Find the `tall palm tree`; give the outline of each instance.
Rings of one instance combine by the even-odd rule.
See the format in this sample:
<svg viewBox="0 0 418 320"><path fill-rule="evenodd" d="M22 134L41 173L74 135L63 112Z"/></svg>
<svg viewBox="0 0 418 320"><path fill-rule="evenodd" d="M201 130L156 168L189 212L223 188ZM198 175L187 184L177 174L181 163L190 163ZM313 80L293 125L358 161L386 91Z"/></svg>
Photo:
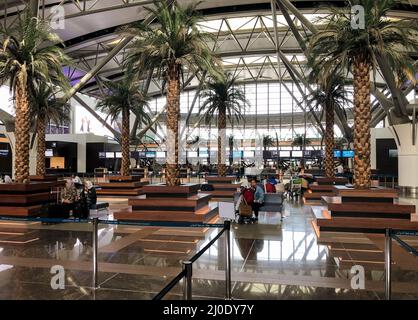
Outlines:
<svg viewBox="0 0 418 320"><path fill-rule="evenodd" d="M292 147L299 147L301 151L302 150L308 145L309 145L313 142L312 141L309 137L308 139L305 134L296 134L291 144Z"/></svg>
<svg viewBox="0 0 418 320"><path fill-rule="evenodd" d="M138 84L128 75L125 78L118 82L108 82L107 86L109 90L109 94L97 104L97 109L107 114L111 121L114 122L118 120L121 115L122 119L121 142L122 157L121 174L123 176L129 175L130 165L130 112L134 113L138 119L143 119L147 122L152 121L151 120L145 108L148 104L149 97L140 92Z"/></svg>
<svg viewBox="0 0 418 320"><path fill-rule="evenodd" d="M267 148L271 147L275 145L275 140L269 135L264 135L263 138L263 147L264 151L267 151Z"/></svg>
<svg viewBox="0 0 418 320"><path fill-rule="evenodd" d="M9 81L11 91L14 98L16 115L15 124L15 137L16 141L15 156L15 179L18 183L29 182L29 156L30 134L30 97L36 83L45 82L52 85L65 83L65 78L61 66L69 61L62 49L58 44L62 43L57 35L51 29L47 22L39 18L33 17L30 9L18 14L17 18L11 27L5 28L0 25L0 36L3 43L0 47L0 86Z"/></svg>
<svg viewBox="0 0 418 320"><path fill-rule="evenodd" d="M325 27L312 35L309 39L309 56L315 59L316 68L320 69L325 74L330 74L341 70L346 73L351 72L353 76L354 90L354 114L355 118L354 131L354 146L355 150L354 167L354 187L360 189L370 188L371 182L370 142L371 98L370 94L371 86L370 72L376 73L379 59L386 59L397 74L405 74L412 75L413 66L408 50L417 51L418 46L417 27L416 22L407 20L394 21L386 18L387 13L396 4L396 0L352 0L350 5L360 5L364 8L365 16L365 28L352 29L352 16L348 8L339 9L330 8L332 13L325 19L326 23Z"/></svg>
<svg viewBox="0 0 418 320"><path fill-rule="evenodd" d="M321 109L321 105L325 110L325 173L327 177L331 178L335 176L334 159L333 155L334 143L334 111L337 106L342 110L343 110L348 101L344 87L345 80L340 74L331 74L324 76L320 72L313 70L310 76L317 84L317 88L306 97L306 102L309 107L310 105L310 112L317 112Z"/></svg>
<svg viewBox="0 0 418 320"><path fill-rule="evenodd" d="M35 89L35 93L31 98L31 118L33 122L36 122L37 152L36 175L44 176L45 173L46 129L48 122L51 122L58 125L62 124L69 123L70 119L70 104L64 102L57 97L53 88L45 83L40 83Z"/></svg>
<svg viewBox="0 0 418 320"><path fill-rule="evenodd" d="M141 75L146 71L154 69L157 77L164 78L167 85L167 174L167 186L180 185L179 172L179 139L178 135L180 112L180 86L184 70L197 74L203 70L211 74L218 74L214 57L208 46L208 42L213 39L210 35L199 30L197 24L202 16L196 11L197 3L182 7L176 2L154 0L153 7L146 7L145 10L152 15L158 27L147 25L141 22L134 24L124 31L135 38L132 50L126 58L126 67L130 70L134 71L137 75Z"/></svg>
<svg viewBox="0 0 418 320"><path fill-rule="evenodd" d="M306 147L312 143L312 141L311 139L306 137L306 134L296 134L292 142L292 147L298 147L301 149L299 150L304 150ZM305 161L304 154L302 154L301 165L304 169L305 163Z"/></svg>
<svg viewBox="0 0 418 320"><path fill-rule="evenodd" d="M227 73L222 78L212 80L207 83L207 88L202 92L200 96L203 101L199 111L202 114L204 114L205 122L210 123L217 113L218 127L218 176L226 176L226 129L227 119L231 122L235 118L237 122L243 119L242 113L249 104L249 103L245 97L245 93L241 88L237 87L236 80L231 74Z"/></svg>
<svg viewBox="0 0 418 320"><path fill-rule="evenodd" d="M266 151L269 147L273 147L275 144L275 139L274 139L269 135L264 135L263 138L263 150ZM264 166L268 165L267 164L267 159L264 159Z"/></svg>

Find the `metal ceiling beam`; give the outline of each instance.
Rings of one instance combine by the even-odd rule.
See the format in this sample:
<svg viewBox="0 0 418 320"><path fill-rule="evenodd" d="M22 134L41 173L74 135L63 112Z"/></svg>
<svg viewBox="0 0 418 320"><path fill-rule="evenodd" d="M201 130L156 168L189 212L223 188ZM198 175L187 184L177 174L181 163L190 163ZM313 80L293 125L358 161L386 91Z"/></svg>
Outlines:
<svg viewBox="0 0 418 320"><path fill-rule="evenodd" d="M289 25L291 31L293 35L294 35L306 56L306 45L304 41L299 33L297 28L291 19L289 14L287 10L291 10L288 5L287 7L285 1L279 0L271 0L271 3L273 11L273 18L276 14L276 3L282 11L282 13ZM313 90L308 82L302 74L300 74L290 61L286 58L284 54L279 50L278 52L281 60L282 60L292 78L297 85L297 80L298 78L302 83L308 90L311 94ZM347 124L343 112L338 106L334 109L338 119L337 124L340 128L340 129L346 137L352 137L352 132L351 128ZM305 23L311 24L311 26L307 26L313 32L317 32L317 30L295 7L294 10L298 11L298 16L294 13L297 18L302 22L306 19ZM305 95L298 84L297 86L303 97L305 97ZM314 113L314 117L318 124L320 122ZM321 130L324 130L321 124ZM297 79L295 80L295 75ZM293 72L294 76L292 76Z"/></svg>
<svg viewBox="0 0 418 320"><path fill-rule="evenodd" d="M307 49L306 44L299 32L298 28L295 25L288 12L286 7L278 0L276 0L277 5L278 5L281 12L289 26L291 30L302 50L305 54L306 57L307 55Z"/></svg>
<svg viewBox="0 0 418 320"><path fill-rule="evenodd" d="M161 115L166 111L167 107L167 105L166 105L153 117L150 122L146 127L141 130L137 136L137 137L142 138L146 133L158 120Z"/></svg>
<svg viewBox="0 0 418 320"><path fill-rule="evenodd" d="M277 17L276 2L275 0L271 0L271 4L273 20L276 43L277 57L279 67L281 60L284 64L286 69L303 97L305 97L305 93L302 89L299 83L301 81L310 92L312 92L312 90L307 82L293 65L286 57L281 51L279 47L278 40L279 40L277 26ZM325 132L321 122L315 113L313 113L314 118L318 127L314 127L320 130L320 134ZM305 113L307 111L302 108ZM286 85L285 88L289 91ZM280 80L282 80L282 76Z"/></svg>
<svg viewBox="0 0 418 320"><path fill-rule="evenodd" d="M296 16L301 23L313 33L315 33L317 32L317 28L315 27L313 23L312 23L288 0L278 0L276 1L280 1L292 14Z"/></svg>
<svg viewBox="0 0 418 320"><path fill-rule="evenodd" d="M104 58L89 72L75 85L71 88L65 97L66 100L68 100L72 97L89 81L98 74L99 71L111 60L134 38L132 36L128 36L124 38L109 52L109 54Z"/></svg>

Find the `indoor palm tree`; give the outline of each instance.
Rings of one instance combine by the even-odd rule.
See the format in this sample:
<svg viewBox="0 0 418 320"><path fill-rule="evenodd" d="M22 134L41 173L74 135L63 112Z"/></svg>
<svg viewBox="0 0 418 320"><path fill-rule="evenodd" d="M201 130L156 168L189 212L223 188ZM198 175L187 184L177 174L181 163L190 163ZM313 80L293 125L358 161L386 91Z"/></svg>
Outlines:
<svg viewBox="0 0 418 320"><path fill-rule="evenodd" d="M264 151L267 151L268 148L273 146L275 145L275 141L270 135L267 135L263 136L263 147Z"/></svg>
<svg viewBox="0 0 418 320"><path fill-rule="evenodd" d="M31 96L31 108L30 112L32 121L36 123L37 151L36 175L42 176L45 175L46 129L48 122L59 125L69 123L70 119L70 104L65 103L58 98L53 88L45 83L40 83L35 89L35 94Z"/></svg>
<svg viewBox="0 0 418 320"><path fill-rule="evenodd" d="M343 110L348 101L344 87L344 79L341 75L333 73L325 76L323 76L321 72L317 72L313 71L310 76L317 84L317 88L306 97L306 102L309 107L310 105L310 112L318 112L323 106L325 113L325 172L326 176L331 178L335 176L334 159L333 155L334 143L334 111L337 106L342 110Z"/></svg>
<svg viewBox="0 0 418 320"><path fill-rule="evenodd" d="M119 82L108 82L107 85L109 92L107 96L97 104L97 109L107 114L111 121L114 122L118 120L121 115L122 119L121 142L122 157L121 174L123 176L129 175L130 165L130 112L134 113L138 119L143 119L147 122L151 121L149 116L145 108L147 106L149 98L142 93L139 89L138 83L132 80L131 76L127 76Z"/></svg>
<svg viewBox="0 0 418 320"><path fill-rule="evenodd" d="M302 150L308 145L309 145L313 142L312 141L309 137L308 139L305 134L296 134L291 144L292 147L299 147L301 151Z"/></svg>
<svg viewBox="0 0 418 320"><path fill-rule="evenodd" d="M201 94L202 103L199 112L205 116L205 122L210 123L217 114L218 126L218 176L226 176L226 129L227 119L231 122L235 118L238 123L243 118L242 113L249 104L249 103L245 97L245 93L241 88L237 87L236 80L231 74L227 73L222 78L212 80L207 83L207 87Z"/></svg>
<svg viewBox="0 0 418 320"><path fill-rule="evenodd" d="M413 65L408 51L416 52L418 48L417 26L416 21L387 19L386 14L396 4L396 0L352 0L350 5L361 5L364 9L365 28L353 29L352 24L352 18L349 8L338 9L330 8L332 13L325 18L325 26L309 38L309 56L314 60L315 66L325 74L331 74L340 71L347 73L351 72L353 76L354 92L354 146L355 150L354 167L354 187L360 189L369 188L371 184L370 141L371 100L370 92L371 88L370 72L376 73L379 59L386 59L396 75L404 74L413 75Z"/></svg>
<svg viewBox="0 0 418 320"><path fill-rule="evenodd" d="M275 144L275 139L274 139L269 135L264 135L263 138L263 142L262 140L263 146L263 150L266 152L269 147L273 147ZM264 166L268 165L267 164L267 160L265 157L264 162Z"/></svg>
<svg viewBox="0 0 418 320"><path fill-rule="evenodd" d="M21 183L29 181L29 156L30 134L30 97L34 90L36 83L46 82L52 85L65 83L65 78L61 66L68 61L61 47L57 45L61 43L60 39L51 29L47 22L38 18L32 17L30 10L25 10L17 16L16 21L9 27L0 26L0 36L2 40L0 47L0 85L9 82L14 99L16 116L15 123L15 137L16 141L15 156L15 181Z"/></svg>
<svg viewBox="0 0 418 320"><path fill-rule="evenodd" d="M166 182L168 186L180 185L178 162L179 156L179 141L178 132L180 113L180 86L184 70L196 74L203 70L213 75L218 74L216 62L207 43L213 38L207 33L200 31L197 25L202 16L196 11L197 3L183 7L175 1L166 1L154 0L152 8L147 6L145 10L152 15L155 26L149 26L142 22L135 23L124 31L135 38L131 51L126 58L126 67L134 72L139 76L145 72L154 69L156 77L163 78L167 86L167 169Z"/></svg>

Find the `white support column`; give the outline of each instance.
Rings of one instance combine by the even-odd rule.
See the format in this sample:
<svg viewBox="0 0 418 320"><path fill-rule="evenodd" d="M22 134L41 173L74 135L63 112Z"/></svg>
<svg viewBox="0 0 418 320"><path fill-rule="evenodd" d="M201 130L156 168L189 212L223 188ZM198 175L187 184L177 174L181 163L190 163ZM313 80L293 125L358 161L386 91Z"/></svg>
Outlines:
<svg viewBox="0 0 418 320"><path fill-rule="evenodd" d="M413 146L412 135L412 124L408 123L392 126L390 128L397 144L398 148L398 157L399 179L399 187L401 192L413 195L417 195L418 187L418 139L416 139L417 142Z"/></svg>
<svg viewBox="0 0 418 320"><path fill-rule="evenodd" d="M76 135L77 139L77 171L80 173L86 173L86 159L87 157L86 152L87 142L86 135Z"/></svg>
<svg viewBox="0 0 418 320"><path fill-rule="evenodd" d="M37 154L37 140L36 138L33 146L34 147L30 149L29 154L29 169L30 175L36 175ZM34 133L33 132L30 136L31 141L32 139L32 137Z"/></svg>

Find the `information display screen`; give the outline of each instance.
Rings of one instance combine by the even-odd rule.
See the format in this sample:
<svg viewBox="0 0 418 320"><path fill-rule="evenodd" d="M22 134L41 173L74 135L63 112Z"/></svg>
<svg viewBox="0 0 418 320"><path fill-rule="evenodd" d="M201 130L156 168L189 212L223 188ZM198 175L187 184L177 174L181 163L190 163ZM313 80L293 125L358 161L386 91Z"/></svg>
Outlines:
<svg viewBox="0 0 418 320"><path fill-rule="evenodd" d="M193 151L189 151L187 154L187 157L190 158L197 158L198 156L198 152Z"/></svg>
<svg viewBox="0 0 418 320"><path fill-rule="evenodd" d="M290 151L281 151L279 152L280 158L290 158Z"/></svg>
<svg viewBox="0 0 418 320"><path fill-rule="evenodd" d="M304 149L303 154L305 158L309 158L312 157L312 151L310 150L305 150Z"/></svg>
<svg viewBox="0 0 418 320"><path fill-rule="evenodd" d="M302 158L303 154L303 151L292 151L292 157L295 158Z"/></svg>
<svg viewBox="0 0 418 320"><path fill-rule="evenodd" d="M106 157L106 152L100 152L98 153L99 155L100 160L101 159L105 159Z"/></svg>
<svg viewBox="0 0 418 320"><path fill-rule="evenodd" d="M53 150L51 149L47 149L45 152L45 157L53 157ZM0 152L1 154L1 150Z"/></svg>
<svg viewBox="0 0 418 320"><path fill-rule="evenodd" d="M243 153L243 157L246 158L254 158L254 155L255 157L254 151L244 151Z"/></svg>
<svg viewBox="0 0 418 320"><path fill-rule="evenodd" d="M111 159L115 158L115 153L113 152L106 152L106 158L113 158Z"/></svg>
<svg viewBox="0 0 418 320"><path fill-rule="evenodd" d="M342 153L342 157L345 158L354 158L355 154L354 150L343 150Z"/></svg>
<svg viewBox="0 0 418 320"><path fill-rule="evenodd" d="M156 156L156 152L146 152L146 158L155 158Z"/></svg>
<svg viewBox="0 0 418 320"><path fill-rule="evenodd" d="M116 152L115 155L116 158L122 158L122 152Z"/></svg>
<svg viewBox="0 0 418 320"><path fill-rule="evenodd" d="M243 152L241 151L233 151L233 158L242 158L243 154Z"/></svg>
<svg viewBox="0 0 418 320"><path fill-rule="evenodd" d="M398 150L396 149L389 149L389 158L397 158L398 156Z"/></svg>
<svg viewBox="0 0 418 320"><path fill-rule="evenodd" d="M209 153L206 151L202 151L204 152L199 152L199 158L208 158L209 157Z"/></svg>
<svg viewBox="0 0 418 320"><path fill-rule="evenodd" d="M162 151L164 152L159 151L161 152L156 152L156 157L159 158L165 158L166 156L166 152Z"/></svg>
<svg viewBox="0 0 418 320"><path fill-rule="evenodd" d="M339 150L334 150L333 155L334 153L334 158L341 158L342 156L342 152Z"/></svg>

